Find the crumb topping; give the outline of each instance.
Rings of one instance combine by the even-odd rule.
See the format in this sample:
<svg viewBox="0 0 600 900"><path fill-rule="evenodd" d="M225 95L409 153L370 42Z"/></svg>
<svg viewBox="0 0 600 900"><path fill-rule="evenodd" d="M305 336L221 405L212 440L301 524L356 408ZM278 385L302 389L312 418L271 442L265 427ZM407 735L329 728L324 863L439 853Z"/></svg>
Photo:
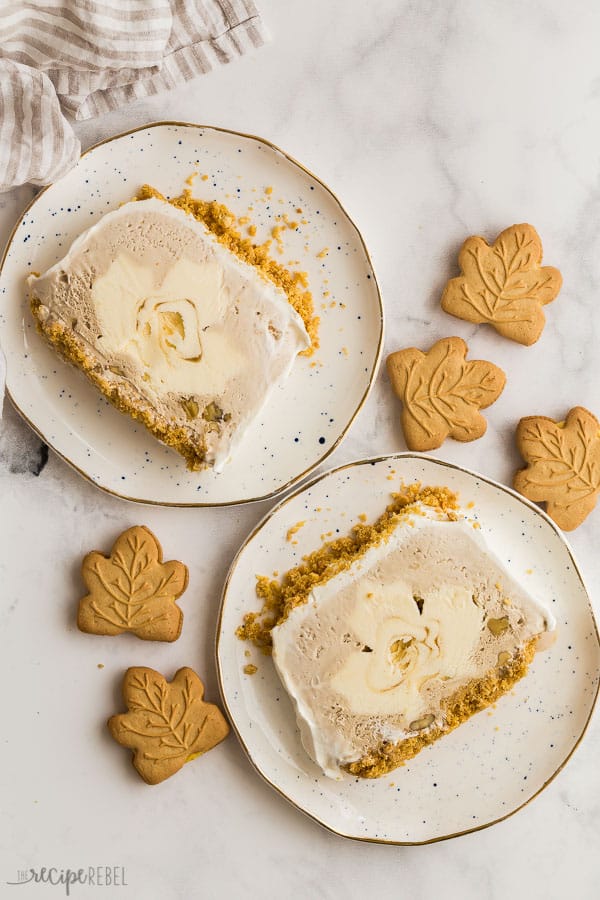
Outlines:
<svg viewBox="0 0 600 900"><path fill-rule="evenodd" d="M246 613L241 624L235 632L239 639L250 641L265 654L270 654L272 647L271 630L286 620L292 609L306 602L312 588L326 582L342 571L348 569L356 559L364 555L369 548L385 541L402 520L409 524L413 516L424 515L421 505L434 509L441 519L452 521L458 520L458 496L447 488L438 486L423 486L417 482L407 486L402 486L399 492L392 494L392 501L381 516L370 525L364 523L362 514L347 536L326 542L321 547L304 557L301 564L285 573L280 582L263 575L257 575L256 593L262 604L260 611Z"/></svg>
<svg viewBox="0 0 600 900"><path fill-rule="evenodd" d="M306 524L306 520L299 520L296 524L289 528L286 534L286 541L290 542L297 543L292 541L295 534Z"/></svg>

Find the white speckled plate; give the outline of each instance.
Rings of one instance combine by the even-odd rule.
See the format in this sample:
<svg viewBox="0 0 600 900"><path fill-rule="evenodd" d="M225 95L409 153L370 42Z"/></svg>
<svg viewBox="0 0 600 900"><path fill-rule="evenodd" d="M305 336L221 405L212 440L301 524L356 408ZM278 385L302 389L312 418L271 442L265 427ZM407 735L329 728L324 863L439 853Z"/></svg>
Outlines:
<svg viewBox="0 0 600 900"><path fill-rule="evenodd" d="M600 644L595 620L581 575L565 538L542 511L506 487L455 466L414 454L400 454L373 460L364 460L334 469L293 493L272 510L245 542L232 565L224 590L217 640L218 671L223 698L241 742L258 772L294 805L337 834L358 839L402 844L426 843L481 829L511 815L539 793L566 763L583 735L595 704L600 674ZM252 648L250 659L244 655L250 645L237 639L234 633L245 612L260 607L254 591L256 574L282 573L297 564L303 555L321 545L322 533L345 534L363 512L371 522L380 515L401 480L448 486L459 493L461 504L475 503L469 513L478 519L484 536L512 573L547 604L557 619L558 637L552 649L537 655L527 676L490 711L480 713L391 774L378 780L347 779L340 782L324 777L302 749L292 707L269 659ZM248 661L258 665L258 672L250 677L241 671ZM287 530L301 521L306 523L287 541Z"/></svg>
<svg viewBox="0 0 600 900"><path fill-rule="evenodd" d="M270 497L302 478L326 458L341 440L365 400L376 373L382 347L383 313L378 288L361 235L330 190L299 164L263 139L214 128L184 123L156 123L110 139L86 152L73 172L38 194L17 224L0 269L0 339L8 364L7 388L15 406L55 451L99 487L129 499L168 505L222 505ZM63 256L76 236L132 195L147 181L169 196L179 194L193 171L199 171L193 194L225 203L239 216L247 215L257 228L256 242L266 239L284 214L299 227L282 231L282 254L273 243L273 258L307 273L317 312L321 315L321 349L311 358L299 357L288 380L274 394L223 473L189 473L178 454L158 443L145 429L111 407L77 371L61 362L37 335L26 301L25 278L31 271L43 271Z"/></svg>

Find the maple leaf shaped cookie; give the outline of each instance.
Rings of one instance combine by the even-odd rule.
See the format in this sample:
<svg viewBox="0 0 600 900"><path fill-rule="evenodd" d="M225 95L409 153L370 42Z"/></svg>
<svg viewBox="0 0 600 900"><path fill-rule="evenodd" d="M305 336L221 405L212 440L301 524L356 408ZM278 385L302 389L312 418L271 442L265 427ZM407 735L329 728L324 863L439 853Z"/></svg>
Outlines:
<svg viewBox="0 0 600 900"><path fill-rule="evenodd" d="M128 529L117 538L108 557L97 551L89 553L83 560L82 575L89 592L79 603L78 626L81 631L102 635L115 635L128 631L145 640L175 641L181 633L183 614L175 602L188 586L188 569L183 563L176 561L162 562L162 550L155 536L144 526L135 526Z"/></svg>
<svg viewBox="0 0 600 900"><path fill-rule="evenodd" d="M474 323L489 323L502 335L525 345L531 345L539 339L545 324L545 318L542 307L555 299L562 285L562 276L556 268L542 265L542 245L536 230L529 224L512 225L502 232L491 247L482 237L469 237L464 243L459 254L459 264L463 275L450 280L445 287L441 302L442 308L450 314Z"/></svg>
<svg viewBox="0 0 600 900"><path fill-rule="evenodd" d="M487 422L478 411L492 404L503 390L506 378L503 371L491 363L481 360L466 361L468 347L461 338L451 337L440 340L426 353L412 347L391 354L387 360L387 370L394 390L403 402L402 425L408 449L426 451L439 447L448 436L460 441L473 441L485 434Z"/></svg>
<svg viewBox="0 0 600 900"><path fill-rule="evenodd" d="M517 428L517 445L528 466L515 474L514 488L533 502L545 502L548 515L564 530L572 530L582 523L595 506L600 492L600 423L593 414L583 407L575 407L568 413L565 423L560 423L543 416L534 416L521 419Z"/></svg>
<svg viewBox="0 0 600 900"><path fill-rule="evenodd" d="M187 667L179 669L170 684L158 671L144 667L132 667L124 674L123 695L129 712L112 716L108 721L108 728L116 741L134 751L133 765L147 784L157 784L179 771L185 763L211 749L227 736L230 728L218 707L203 700L204 685L195 672Z"/></svg>

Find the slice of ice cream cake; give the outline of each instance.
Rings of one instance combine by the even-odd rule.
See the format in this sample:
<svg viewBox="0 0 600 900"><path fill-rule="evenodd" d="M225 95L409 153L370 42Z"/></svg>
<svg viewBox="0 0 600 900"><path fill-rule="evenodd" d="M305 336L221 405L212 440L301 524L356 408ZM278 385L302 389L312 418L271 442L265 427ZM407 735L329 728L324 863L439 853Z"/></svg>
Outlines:
<svg viewBox="0 0 600 900"><path fill-rule="evenodd" d="M29 276L30 304L40 332L65 359L77 366L116 407L143 423L153 435L182 454L192 470L211 465L219 472L263 407L271 391L287 377L298 353L311 346L305 325L282 289L222 245L201 222L165 201L153 198L128 203L108 214L76 240L65 257L40 276Z"/></svg>
<svg viewBox="0 0 600 900"><path fill-rule="evenodd" d="M371 546L346 554L341 566L315 552L295 580L304 587L296 599L287 591L284 615L271 631L273 659L282 682L293 701L304 748L326 775L339 778L345 771L368 778L385 774L505 694L524 675L537 649L549 643L547 633L555 627L551 614L513 578L470 523L454 513L450 514L417 502L392 519L394 526ZM304 571L314 565L312 576Z"/></svg>

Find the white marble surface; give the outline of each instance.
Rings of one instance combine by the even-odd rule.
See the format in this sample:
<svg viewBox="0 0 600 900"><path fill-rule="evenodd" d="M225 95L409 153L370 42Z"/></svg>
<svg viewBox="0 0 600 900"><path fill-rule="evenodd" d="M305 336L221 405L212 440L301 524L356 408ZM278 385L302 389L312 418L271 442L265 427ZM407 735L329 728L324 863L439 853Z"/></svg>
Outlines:
<svg viewBox="0 0 600 900"><path fill-rule="evenodd" d="M234 737L164 785L150 789L139 780L102 725L119 704L120 675L127 664L147 664L169 672L188 663L206 677L208 698L218 697L212 646L220 588L235 549L269 504L211 511L141 508L101 494L45 450L8 407L0 429L0 668L4 690L0 753L0 897L61 896L62 888L4 886L28 866L125 866L127 888L72 888L74 897L239 898L438 897L470 900L571 897L586 900L597 897L600 877L600 726L597 716L572 761L542 795L511 819L485 831L429 847L399 848L352 843L327 833L288 805L257 778ZM362 230L373 255L387 310L386 350L429 344L448 333L466 337L474 355L494 360L509 372L507 388L488 414L488 433L473 445L448 442L435 454L508 483L518 462L512 440L518 417L538 412L559 418L576 403L600 412L599 314L600 264L599 118L600 68L597 51L600 11L592 2L501 3L329 0L260 0L275 40L252 58L163 95L77 127L84 146L147 121L167 118L203 122L263 135L282 146L332 187ZM120 529L139 521L156 531L168 556L183 558L191 569L184 632L175 645L145 645L133 638L97 639L80 634L74 625L80 556L92 546L107 547ZM455 270L456 252L470 232L494 237L506 224L530 220L542 235L546 261L561 268L565 284L539 343L528 349L445 315L438 306L441 286ZM328 463L404 448L396 405L383 372L347 438ZM599 509L570 537L600 613ZM0 241L5 239L32 191L25 187L0 197Z"/></svg>

